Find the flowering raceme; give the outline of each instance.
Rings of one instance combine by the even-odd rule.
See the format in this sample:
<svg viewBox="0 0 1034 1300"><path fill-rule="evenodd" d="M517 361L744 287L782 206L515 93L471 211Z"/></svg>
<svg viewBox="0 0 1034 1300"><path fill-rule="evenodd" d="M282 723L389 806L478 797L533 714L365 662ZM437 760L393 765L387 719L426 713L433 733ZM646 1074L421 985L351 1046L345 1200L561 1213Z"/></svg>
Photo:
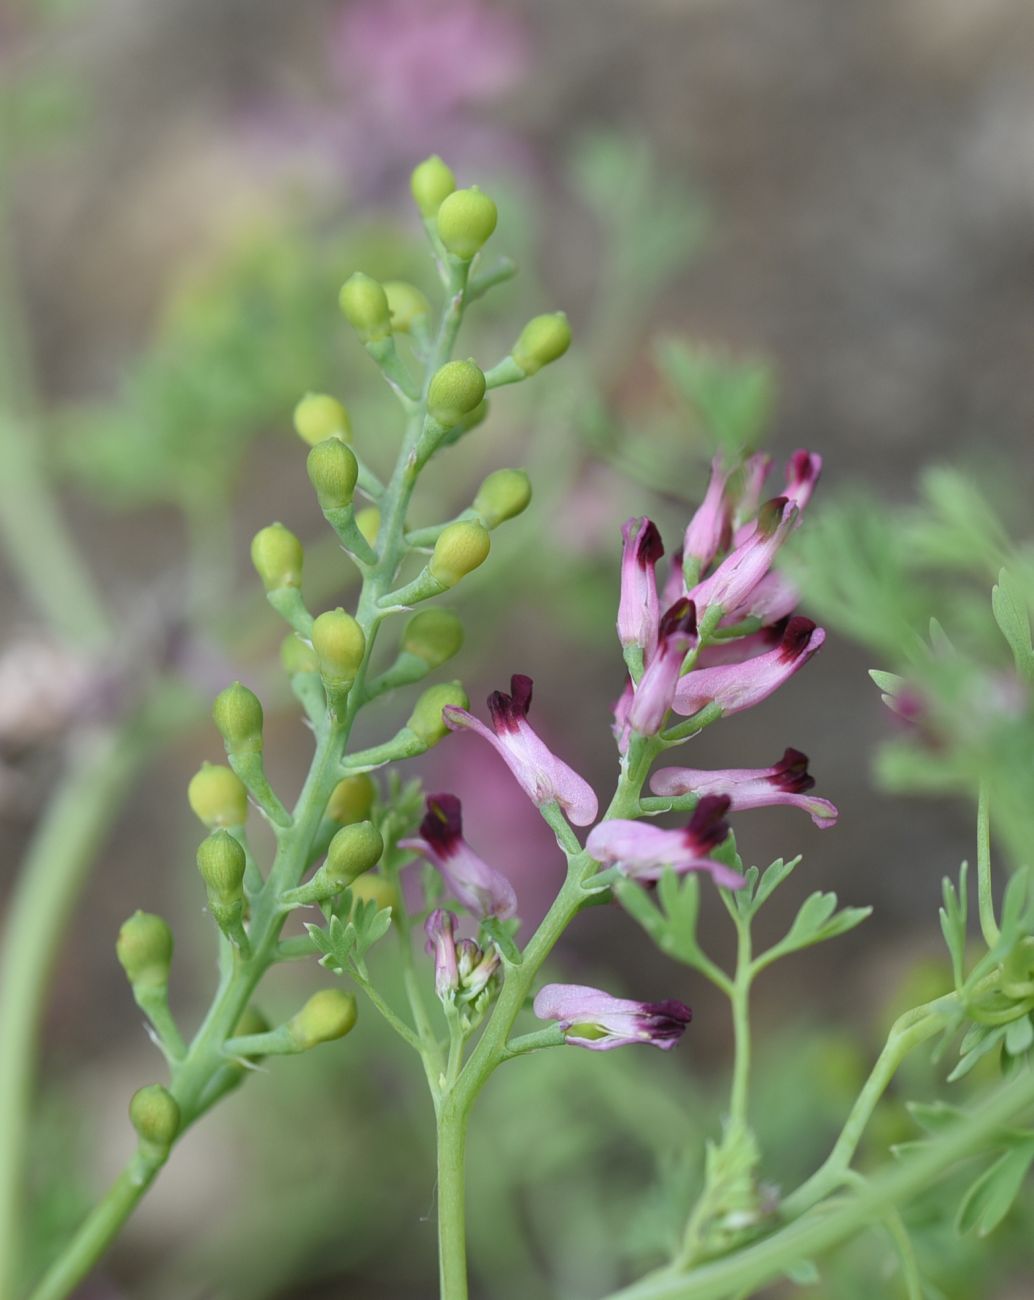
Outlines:
<svg viewBox="0 0 1034 1300"><path fill-rule="evenodd" d="M599 1051L640 1043L650 1044L664 1050L673 1048L692 1019L691 1008L674 999L651 1003L619 998L588 986L551 984L543 987L535 998L533 1010L538 1018L558 1021L568 1043Z"/></svg>
<svg viewBox="0 0 1034 1300"><path fill-rule="evenodd" d="M510 882L499 872L484 862L465 841L462 832L462 812L460 800L452 794L427 795L425 816L420 824L419 837L400 841L400 847L412 849L422 855L438 869L451 891L464 906L480 917L491 916L507 919L517 912L517 899Z"/></svg>

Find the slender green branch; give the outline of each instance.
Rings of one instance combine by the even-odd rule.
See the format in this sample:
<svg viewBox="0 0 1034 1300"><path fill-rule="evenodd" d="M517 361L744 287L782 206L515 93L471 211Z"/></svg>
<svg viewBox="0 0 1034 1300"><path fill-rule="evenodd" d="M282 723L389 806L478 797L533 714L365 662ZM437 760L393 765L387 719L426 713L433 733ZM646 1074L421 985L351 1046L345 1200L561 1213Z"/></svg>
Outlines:
<svg viewBox="0 0 1034 1300"><path fill-rule="evenodd" d="M396 1033L411 1047L419 1053L423 1051L423 1044L410 1027L405 1024L372 983L353 970L350 974L363 991L380 1014Z"/></svg>
<svg viewBox="0 0 1034 1300"><path fill-rule="evenodd" d="M993 948L1001 935L995 918L991 874L990 846L989 785L985 777L980 783L977 822L977 855L978 907L981 930L988 948Z"/></svg>
<svg viewBox="0 0 1034 1300"><path fill-rule="evenodd" d="M731 991L731 1002L734 1036L734 1055L733 1076L730 1097L730 1129L739 1132L748 1130L748 1107L751 1049L749 998L753 973L750 919L741 915L733 902L729 908L737 929L737 956L736 971Z"/></svg>

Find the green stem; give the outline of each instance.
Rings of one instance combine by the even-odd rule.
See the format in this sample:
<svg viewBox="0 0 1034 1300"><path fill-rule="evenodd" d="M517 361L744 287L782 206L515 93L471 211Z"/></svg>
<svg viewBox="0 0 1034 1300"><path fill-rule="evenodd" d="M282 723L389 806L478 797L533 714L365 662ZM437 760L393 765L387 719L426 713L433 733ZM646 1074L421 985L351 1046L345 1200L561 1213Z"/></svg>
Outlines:
<svg viewBox="0 0 1034 1300"><path fill-rule="evenodd" d="M69 757L68 769L33 838L11 898L0 954L0 1298L13 1300L20 1240L19 1211L25 1200L24 1169L40 1019L49 976L84 879L149 743L144 730L130 723L80 741Z"/></svg>
<svg viewBox="0 0 1034 1300"><path fill-rule="evenodd" d="M995 918L991 874L990 845L989 784L985 779L980 782L978 803L977 830L978 907L981 930L987 946L993 948L1001 935Z"/></svg>
<svg viewBox="0 0 1034 1300"><path fill-rule="evenodd" d="M466 1259L464 1159L468 1110L446 1101L440 1111L438 1121L437 1173L440 1300L467 1300L468 1292Z"/></svg>
<svg viewBox="0 0 1034 1300"><path fill-rule="evenodd" d="M749 997L753 974L752 957L752 944L749 919L741 916L734 903L729 907L736 925L738 938L736 972L731 991L731 1002L734 1036L734 1061L730 1100L730 1130L737 1132L748 1130L748 1107L751 1048Z"/></svg>

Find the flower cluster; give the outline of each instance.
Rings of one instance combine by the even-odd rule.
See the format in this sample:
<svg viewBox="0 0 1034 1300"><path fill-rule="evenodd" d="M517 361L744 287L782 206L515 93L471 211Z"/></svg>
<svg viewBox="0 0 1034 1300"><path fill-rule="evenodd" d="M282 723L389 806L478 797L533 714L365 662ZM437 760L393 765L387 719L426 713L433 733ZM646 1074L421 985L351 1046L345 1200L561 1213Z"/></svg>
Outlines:
<svg viewBox="0 0 1034 1300"><path fill-rule="evenodd" d="M659 753L692 737L712 720L759 704L804 666L823 644L824 632L808 619L793 615L798 593L772 566L782 544L799 523L822 469L819 456L800 450L789 459L783 493L758 506L771 461L758 454L733 467L715 459L704 500L691 519L662 590L658 589L657 566L665 551L658 528L647 517L630 519L622 528L623 548L617 630L628 672L625 689L615 708L614 733L626 772L634 753L649 765ZM658 805L692 812L686 827L667 829L624 816L608 816L597 823L598 799L588 783L545 745L528 720L532 697L532 679L515 674L509 692L496 691L488 698L490 728L463 707L447 705L442 714L449 729L473 731L494 746L526 793L545 815L558 808L574 826L592 826L584 848L592 870L616 873L651 886L665 873L707 872L718 887L740 889L744 878L718 854L730 835L727 813L780 804L801 808L820 828L834 825L838 814L832 802L812 795L807 756L791 747L769 768L708 771L670 766L655 771L649 784ZM677 1002L648 1003L623 1000L584 986L548 985L535 998L535 1014L558 1023L570 1043L599 1050L639 1041L670 1049L689 1023L690 1010ZM508 880L482 860L463 839L460 802L453 794L430 795L419 837L401 843L433 863L456 900L481 921L491 925L515 917L518 901ZM453 1000L466 985L460 969L453 914L438 910L427 921L428 949L434 953L439 997ZM478 949L466 963L473 973L499 959Z"/></svg>

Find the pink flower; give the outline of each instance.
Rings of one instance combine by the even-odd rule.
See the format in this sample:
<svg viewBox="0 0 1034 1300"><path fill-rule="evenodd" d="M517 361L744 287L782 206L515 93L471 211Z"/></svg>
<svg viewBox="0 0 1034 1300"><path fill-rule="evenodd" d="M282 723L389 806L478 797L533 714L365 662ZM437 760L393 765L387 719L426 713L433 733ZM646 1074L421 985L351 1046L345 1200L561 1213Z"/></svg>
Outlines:
<svg viewBox="0 0 1034 1300"><path fill-rule="evenodd" d="M427 936L426 951L435 958L435 988L437 996L442 999L452 997L458 988L459 979L455 938L456 920L453 914L443 909L435 909L428 917L425 923L425 932Z"/></svg>
<svg viewBox="0 0 1034 1300"><path fill-rule="evenodd" d="M707 856L728 837L729 828L723 817L732 803L727 796L706 796L700 800L687 827L680 829L665 829L638 821L617 819L602 822L589 833L586 846L589 853L604 867L613 866L630 878L646 882L657 881L669 866L678 874L700 870L708 871L717 884L733 889L741 887L744 882L739 873Z"/></svg>
<svg viewBox="0 0 1034 1300"><path fill-rule="evenodd" d="M680 679L675 695L674 708L680 715L690 716L712 703L718 704L723 714L735 713L754 706L768 697L799 670L821 648L826 632L804 617L795 617L788 623L780 645L772 650L740 663L726 664L695 670Z"/></svg>
<svg viewBox="0 0 1034 1300"><path fill-rule="evenodd" d="M526 722L532 696L532 680L523 674L511 677L511 695L496 691L489 696L488 705L492 720L491 730L466 710L453 706L443 708L443 718L452 730L468 729L483 737L497 750L531 800L538 806L557 802L574 825L585 826L594 822L598 809L597 798L588 783L552 753Z"/></svg>
<svg viewBox="0 0 1034 1300"><path fill-rule="evenodd" d="M712 462L710 481L702 503L695 513L685 531L682 553L684 558L696 562L698 574L705 572L719 552L728 548L731 535L731 504L725 491L730 473L722 469L721 457L716 457Z"/></svg>
<svg viewBox="0 0 1034 1300"><path fill-rule="evenodd" d="M696 660L696 670L724 664L735 664L742 663L780 644L790 619L784 618L749 635L709 643L701 648Z"/></svg>
<svg viewBox="0 0 1034 1300"><path fill-rule="evenodd" d="M820 476L823 462L820 455L803 450L797 450L791 456L786 469L786 486L785 495L802 512L809 501Z"/></svg>
<svg viewBox="0 0 1034 1300"><path fill-rule="evenodd" d="M718 771L705 771L683 768L662 768L653 774L649 785L656 795L667 797L695 794L701 797L724 795L730 799L730 811L739 811L777 805L789 805L805 810L819 828L827 828L835 825L839 811L830 801L806 794L816 784L808 771L808 756L792 748L787 748L778 763L766 769L730 769Z"/></svg>
<svg viewBox="0 0 1034 1300"><path fill-rule="evenodd" d="M589 986L551 984L543 987L536 996L533 1006L535 1015L541 1019L558 1021L568 1043L597 1051L641 1043L651 1044L663 1050L670 1050L677 1042L692 1019L692 1009L675 999L652 1003L617 998Z"/></svg>
<svg viewBox="0 0 1034 1300"><path fill-rule="evenodd" d="M516 914L517 902L515 892L506 877L485 863L464 840L462 833L462 812L460 800L453 794L427 795L426 804L427 812L419 827L419 838L399 840L399 846L421 854L440 871L450 890L462 904L478 917L493 916L506 919Z"/></svg>
<svg viewBox="0 0 1034 1300"><path fill-rule="evenodd" d="M730 626L748 617L758 618L765 624L775 623L792 614L799 600L799 592L792 582L777 571L769 571L738 606L728 610L721 621L721 626Z"/></svg>
<svg viewBox="0 0 1034 1300"><path fill-rule="evenodd" d="M761 500L764 484L771 467L771 457L764 453L755 453L745 459L742 468L742 485L737 505L735 518L739 526L734 540L737 545L743 540L740 534L743 529L749 531Z"/></svg>
<svg viewBox="0 0 1034 1300"><path fill-rule="evenodd" d="M683 661L696 639L696 611L692 601L683 597L668 610L660 621L658 644L637 686L627 711L627 725L642 735L655 735L659 732L672 705Z"/></svg>
<svg viewBox="0 0 1034 1300"><path fill-rule="evenodd" d="M657 562L665 551L657 528L648 518L629 519L622 527L623 547L620 594L617 629L622 648L638 645L642 650L645 660L649 660L657 644L659 609L655 572Z"/></svg>
<svg viewBox="0 0 1034 1300"><path fill-rule="evenodd" d="M750 534L728 555L711 575L696 585L690 593L700 612L716 604L726 612L739 609L747 601L763 578L768 574L775 556L794 524L798 508L785 497L777 497L764 505Z"/></svg>

